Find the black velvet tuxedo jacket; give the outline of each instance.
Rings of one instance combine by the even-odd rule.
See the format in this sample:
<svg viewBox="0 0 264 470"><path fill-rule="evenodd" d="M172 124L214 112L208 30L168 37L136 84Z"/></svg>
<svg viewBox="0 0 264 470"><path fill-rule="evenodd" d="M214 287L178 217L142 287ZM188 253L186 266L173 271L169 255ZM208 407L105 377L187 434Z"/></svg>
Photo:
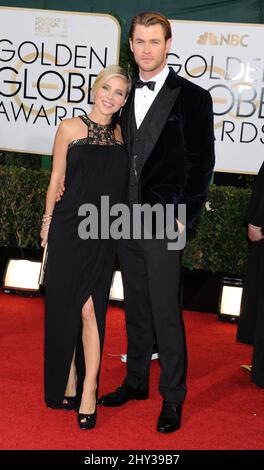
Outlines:
<svg viewBox="0 0 264 470"><path fill-rule="evenodd" d="M181 203L187 205L187 230L193 228L206 198L208 186L215 163L212 100L208 91L177 75L171 68L164 84L146 115L133 140L137 139L137 151L137 168L138 202L142 204L169 203L175 204L175 214L177 217L177 205ZM134 100L135 88L133 87L130 95L121 115L121 124L123 136L129 152L130 165L133 166L133 145L131 133L131 121L134 111Z"/></svg>

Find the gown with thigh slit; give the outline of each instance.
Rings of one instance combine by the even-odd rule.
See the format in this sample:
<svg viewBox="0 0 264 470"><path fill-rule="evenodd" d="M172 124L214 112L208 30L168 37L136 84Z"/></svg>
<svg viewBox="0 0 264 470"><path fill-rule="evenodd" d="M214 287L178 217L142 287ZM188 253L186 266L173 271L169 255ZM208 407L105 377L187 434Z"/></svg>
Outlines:
<svg viewBox="0 0 264 470"><path fill-rule="evenodd" d="M83 306L91 295L97 323L101 352L103 345L106 313L116 251L116 242L113 237L106 238L103 227L107 230L107 199L104 197L104 211L101 204L101 196L108 196L110 209L115 204L124 202L125 190L127 185L128 161L125 147L115 139L113 124L100 125L90 120L87 115L80 117L87 126L87 137L70 142L68 149L65 182L65 191L61 199L55 206L48 236L48 259L46 271L45 313L45 405L55 408L61 408L68 379L72 359L75 349L78 380L77 396L80 400L82 389L82 383L85 373L82 343L82 327L81 314ZM78 228L81 221L88 226L85 231L91 238L79 234ZM84 204L94 205L92 210L86 210ZM92 224L86 223L87 217L91 220L93 215ZM78 216L80 206L84 208ZM98 227L98 238L94 231ZM94 214L98 214L97 223Z"/></svg>

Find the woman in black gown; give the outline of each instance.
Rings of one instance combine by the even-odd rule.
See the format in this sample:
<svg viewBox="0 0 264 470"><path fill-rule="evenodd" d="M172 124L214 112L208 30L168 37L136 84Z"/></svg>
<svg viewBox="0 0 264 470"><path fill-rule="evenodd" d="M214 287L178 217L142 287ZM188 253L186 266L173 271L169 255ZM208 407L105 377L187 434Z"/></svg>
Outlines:
<svg viewBox="0 0 264 470"><path fill-rule="evenodd" d="M264 163L263 163L257 176L248 208L246 218L248 225L248 237L250 241L248 261L246 271L238 329L237 334L237 340L243 343L253 345L252 363L251 378L253 383L260 387L264 388Z"/></svg>
<svg viewBox="0 0 264 470"><path fill-rule="evenodd" d="M105 318L115 256L115 240L101 236L99 226L99 237L85 239L79 236L78 229L80 222L86 218L77 214L81 205L89 203L96 207L100 222L101 196L109 196L109 206L123 201L128 176L128 162L119 126L113 123L113 115L125 104L130 88L130 81L126 71L118 66L112 65L100 72L93 86L94 105L90 114L65 120L59 126L55 140L52 173L47 193L45 210L41 232L42 247L48 242L48 260L46 273L45 358L45 404L53 408L76 409L78 413L78 422L81 429L90 429L96 425L96 400L99 371L104 338ZM56 203L56 196L63 180L66 188L61 199ZM94 227L90 227L91 234Z"/></svg>

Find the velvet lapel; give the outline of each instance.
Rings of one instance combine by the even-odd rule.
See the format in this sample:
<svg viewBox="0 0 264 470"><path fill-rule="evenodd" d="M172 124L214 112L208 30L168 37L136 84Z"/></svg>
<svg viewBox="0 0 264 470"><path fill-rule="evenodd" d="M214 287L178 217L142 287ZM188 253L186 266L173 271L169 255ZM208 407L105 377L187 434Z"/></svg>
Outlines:
<svg viewBox="0 0 264 470"><path fill-rule="evenodd" d="M148 158L156 143L174 104L181 90L181 86L178 85L177 74L170 67L170 71L164 84L147 113L138 131L137 137L141 137L141 147L140 154L142 158L140 159L141 169ZM132 88L130 95L126 104L122 111L121 117L123 137L129 152L130 153L132 147L131 142L131 136L130 125L134 103L135 84Z"/></svg>
<svg viewBox="0 0 264 470"><path fill-rule="evenodd" d="M121 117L121 125L123 137L124 141L129 152L130 152L131 146L131 139L130 122L131 122L134 103L134 98L135 86L132 87L132 88L126 104L122 110Z"/></svg>
<svg viewBox="0 0 264 470"><path fill-rule="evenodd" d="M141 141L141 148L140 153L142 157L140 160L142 168L152 151L159 138L160 134L180 92L181 88L178 84L176 73L170 68L170 72L164 84L146 115L138 131L137 135Z"/></svg>

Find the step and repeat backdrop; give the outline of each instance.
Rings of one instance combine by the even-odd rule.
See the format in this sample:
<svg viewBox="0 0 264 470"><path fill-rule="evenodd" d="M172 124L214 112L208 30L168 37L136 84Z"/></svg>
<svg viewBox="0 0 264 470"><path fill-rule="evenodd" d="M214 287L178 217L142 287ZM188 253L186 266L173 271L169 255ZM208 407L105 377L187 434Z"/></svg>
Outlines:
<svg viewBox="0 0 264 470"><path fill-rule="evenodd" d="M120 26L116 19L109 15L27 9L13 9L1 7L0 12L0 148L10 150L43 154L51 154L53 141L57 126L61 119L70 118L88 111L92 102L91 88L97 75L102 68L118 62L120 45Z"/></svg>
<svg viewBox="0 0 264 470"><path fill-rule="evenodd" d="M168 61L179 74L209 90L213 99L216 146L216 171L223 171L245 173L257 173L263 161L264 143L264 59L262 51L262 46L264 39L264 25L207 22L179 21L171 21L173 34L173 43Z"/></svg>
<svg viewBox="0 0 264 470"><path fill-rule="evenodd" d="M119 60L120 39L120 26L116 19L110 15L0 7L0 149L43 154L51 154L55 131L60 120L88 112L92 102L91 87L98 73L102 68ZM216 156L216 171L222 171L244 173L257 173L263 160L264 138L264 72L262 47L264 36L263 25L193 21L180 21L171 19L173 42L167 62L176 72L210 91L213 99L215 120Z"/></svg>

